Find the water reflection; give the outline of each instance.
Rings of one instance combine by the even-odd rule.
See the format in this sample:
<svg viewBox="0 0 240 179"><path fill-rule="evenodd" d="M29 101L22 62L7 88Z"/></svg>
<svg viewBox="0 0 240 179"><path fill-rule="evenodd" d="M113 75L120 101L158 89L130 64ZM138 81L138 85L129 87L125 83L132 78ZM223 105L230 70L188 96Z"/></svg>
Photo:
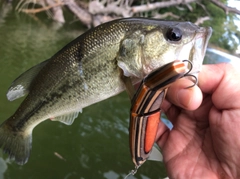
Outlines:
<svg viewBox="0 0 240 179"><path fill-rule="evenodd" d="M4 1L2 5L1 6L1 1L0 4L1 9L0 14L0 26L4 24L5 23L5 19L8 15L12 9L12 4L5 1Z"/></svg>
<svg viewBox="0 0 240 179"><path fill-rule="evenodd" d="M3 179L4 177L4 173L7 169L8 168L6 162L3 158L0 157L0 179Z"/></svg>

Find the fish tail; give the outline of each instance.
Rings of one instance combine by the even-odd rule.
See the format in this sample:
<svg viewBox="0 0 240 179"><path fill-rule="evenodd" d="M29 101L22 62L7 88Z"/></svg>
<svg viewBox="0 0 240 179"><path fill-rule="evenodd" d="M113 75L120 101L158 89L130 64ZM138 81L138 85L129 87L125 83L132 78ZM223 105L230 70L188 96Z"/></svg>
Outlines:
<svg viewBox="0 0 240 179"><path fill-rule="evenodd" d="M9 121L5 121L4 123L0 125L0 148L2 148L4 152L4 153L8 154L10 159L15 160L16 163L22 165L26 163L27 162L30 155L32 143L32 130L28 132L23 131L15 130L7 123Z"/></svg>

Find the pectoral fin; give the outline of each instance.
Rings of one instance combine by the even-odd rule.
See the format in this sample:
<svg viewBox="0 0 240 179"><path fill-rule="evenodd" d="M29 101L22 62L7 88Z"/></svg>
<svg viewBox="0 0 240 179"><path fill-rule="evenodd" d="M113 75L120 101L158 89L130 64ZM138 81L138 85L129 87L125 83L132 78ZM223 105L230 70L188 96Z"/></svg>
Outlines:
<svg viewBox="0 0 240 179"><path fill-rule="evenodd" d="M7 93L7 97L9 101L12 101L25 95L29 92L29 89L30 85L35 78L36 76L39 72L48 62L48 60L47 60L31 68L22 74L15 80L14 80L9 88L8 92Z"/></svg>
<svg viewBox="0 0 240 179"><path fill-rule="evenodd" d="M70 113L60 116L50 119L53 121L58 121L67 125L71 125L74 121L74 119L76 119L78 117L79 111Z"/></svg>

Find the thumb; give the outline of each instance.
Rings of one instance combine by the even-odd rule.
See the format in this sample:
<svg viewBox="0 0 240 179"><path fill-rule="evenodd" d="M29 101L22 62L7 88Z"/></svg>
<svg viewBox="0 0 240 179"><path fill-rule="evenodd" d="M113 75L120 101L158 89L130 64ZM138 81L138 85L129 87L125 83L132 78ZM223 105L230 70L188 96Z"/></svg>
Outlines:
<svg viewBox="0 0 240 179"><path fill-rule="evenodd" d="M188 88L188 87L193 85L193 82L191 81L187 78L182 78L173 83L169 89L168 90L166 98L170 103L180 107L187 110L193 110L197 109L200 105L202 101L202 93L198 86L196 85L192 87ZM163 105L162 108L164 111L168 111L168 109L166 109L170 106Z"/></svg>

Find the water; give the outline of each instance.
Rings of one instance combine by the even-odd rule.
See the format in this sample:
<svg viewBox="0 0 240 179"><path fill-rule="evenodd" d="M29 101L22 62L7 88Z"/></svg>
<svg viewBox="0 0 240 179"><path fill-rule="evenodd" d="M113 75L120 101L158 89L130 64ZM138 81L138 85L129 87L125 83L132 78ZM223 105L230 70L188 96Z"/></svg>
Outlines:
<svg viewBox="0 0 240 179"><path fill-rule="evenodd" d="M229 63L233 65L233 67L234 67L238 70L240 70L239 68L240 62L240 58L236 56L231 55L221 51L214 49L209 48L208 50L207 48L207 52L204 60L204 63L212 64L221 63Z"/></svg>
<svg viewBox="0 0 240 179"><path fill-rule="evenodd" d="M103 179L119 179L124 177L128 172L134 168L130 155L128 141L128 136L129 114L130 102L125 92L117 96L83 109L83 112L70 127L58 122L47 121L42 123L35 128L33 132L33 143L31 156L27 164L20 166L11 161L0 151L0 178L11 179L19 178L30 179L56 179L76 179L88 179L92 178ZM0 9L0 124L12 115L23 99L10 102L6 99L6 93L8 88L13 80L29 68L38 63L49 58L53 55L65 45L82 33L83 29L80 23L70 23L63 26L52 22L47 19L45 15L41 17L34 17L23 14L16 13L10 6L4 6L4 9ZM149 161L140 167L137 174L129 179L137 178L141 179L160 178L166 177L166 172L162 162Z"/></svg>

